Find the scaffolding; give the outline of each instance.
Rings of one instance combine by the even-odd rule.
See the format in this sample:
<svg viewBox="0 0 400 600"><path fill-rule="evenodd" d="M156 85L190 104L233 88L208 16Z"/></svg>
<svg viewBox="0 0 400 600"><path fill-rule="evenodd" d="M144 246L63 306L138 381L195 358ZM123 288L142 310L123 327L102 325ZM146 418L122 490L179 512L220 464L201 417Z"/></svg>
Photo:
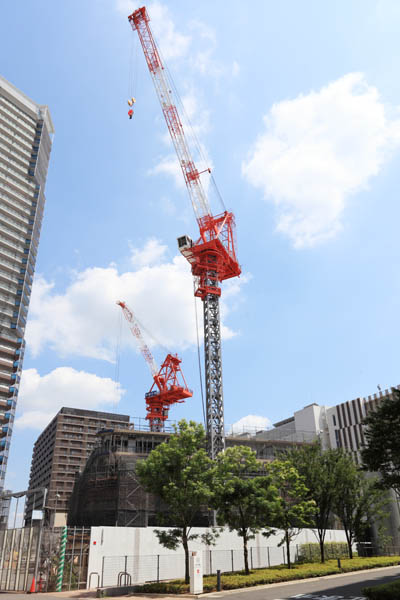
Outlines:
<svg viewBox="0 0 400 600"><path fill-rule="evenodd" d="M140 527L165 525L173 526L176 524L168 522L168 511L159 498L145 491L139 482L136 472L136 462L145 459L151 451L161 443L168 440L170 433L136 429L131 425L122 428L102 430L98 433L99 445L92 453L83 472L78 474L70 501L68 526L109 526ZM246 434L234 434L226 437L226 446L246 445L252 449L260 460L268 461L273 459L277 453L287 448L312 442L311 437L304 435L293 435L293 431L275 429L271 431L258 431L256 435ZM198 515L196 526L208 526L210 517L208 513Z"/></svg>

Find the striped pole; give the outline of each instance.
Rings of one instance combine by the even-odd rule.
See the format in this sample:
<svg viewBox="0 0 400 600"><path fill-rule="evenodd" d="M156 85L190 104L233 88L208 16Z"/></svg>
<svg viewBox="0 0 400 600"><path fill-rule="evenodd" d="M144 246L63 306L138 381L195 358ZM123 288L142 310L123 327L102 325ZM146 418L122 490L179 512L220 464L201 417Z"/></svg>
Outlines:
<svg viewBox="0 0 400 600"><path fill-rule="evenodd" d="M59 562L57 576L57 581L56 592L62 592L63 574L64 570L65 556L67 537L67 530L69 529L64 525L61 537L60 553L59 558Z"/></svg>

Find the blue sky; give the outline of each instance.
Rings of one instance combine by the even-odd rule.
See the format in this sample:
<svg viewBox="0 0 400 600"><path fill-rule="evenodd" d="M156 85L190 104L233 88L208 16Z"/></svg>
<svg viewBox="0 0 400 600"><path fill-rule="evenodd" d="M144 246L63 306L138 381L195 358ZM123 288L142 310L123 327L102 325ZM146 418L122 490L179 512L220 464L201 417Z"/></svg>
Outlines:
<svg viewBox="0 0 400 600"><path fill-rule="evenodd" d="M400 383L398 364L399 311L398 176L400 160L400 94L398 74L400 7L396 1L278 2L255 0L245 5L237 1L167 1L148 4L151 23L193 125L205 151L226 206L236 214L241 280L223 285L223 359L226 424L233 423L250 414L276 421L311 402L332 405ZM126 15L139 6L127 0L14 2L4 4L0 26L1 74L36 101L50 106L56 131L46 190L47 201L30 312L25 368L11 450L6 486L22 490L27 484L33 441L61 405L113 410L137 417L145 415L143 395L151 385L151 376L126 326L122 323L119 381L115 381L115 347L121 322L115 300L126 299L158 341L182 356L184 373L195 394L192 400L171 409L171 418L202 418L191 277L187 264L177 255L176 237L184 233L196 237L196 226L186 191L180 179L153 86ZM137 101L133 120L127 120L127 101L133 86ZM162 362L165 352L155 342L152 347L157 362Z"/></svg>

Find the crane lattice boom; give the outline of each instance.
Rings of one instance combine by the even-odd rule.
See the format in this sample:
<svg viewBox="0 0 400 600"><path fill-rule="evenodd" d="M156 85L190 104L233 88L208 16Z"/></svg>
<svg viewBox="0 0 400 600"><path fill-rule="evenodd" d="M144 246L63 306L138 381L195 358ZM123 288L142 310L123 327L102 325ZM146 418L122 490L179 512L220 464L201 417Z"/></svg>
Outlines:
<svg viewBox="0 0 400 600"><path fill-rule="evenodd" d="M173 87L167 72L164 68L154 39L148 24L149 19L145 6L133 13L129 18L133 29L137 30L147 63L162 109L183 173L197 219L201 219L211 214L207 198L200 180L200 174L192 160L172 91Z"/></svg>
<svg viewBox="0 0 400 600"><path fill-rule="evenodd" d="M137 320L134 315L133 311L122 301L118 301L117 303L122 309L125 319L128 321L132 334L136 337L138 344L140 350L149 367L153 377L157 375L158 367L150 350L145 342L143 337Z"/></svg>

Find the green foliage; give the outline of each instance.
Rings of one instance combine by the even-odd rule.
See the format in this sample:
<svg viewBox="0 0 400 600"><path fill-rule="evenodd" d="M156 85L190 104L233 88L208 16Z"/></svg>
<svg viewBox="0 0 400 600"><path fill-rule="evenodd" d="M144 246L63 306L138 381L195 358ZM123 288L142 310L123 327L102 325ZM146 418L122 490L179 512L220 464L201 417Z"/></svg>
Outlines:
<svg viewBox="0 0 400 600"><path fill-rule="evenodd" d="M362 593L370 600L398 600L400 597L400 579L389 583L376 586L372 587L367 587L362 589Z"/></svg>
<svg viewBox="0 0 400 600"><path fill-rule="evenodd" d="M281 461L275 460L267 466L267 472L271 475L274 486L277 488L279 495L278 503L273 516L273 526L284 531L284 535L279 545L286 544L287 563L289 568L291 567L290 551L290 543L298 534L301 528L310 525L315 511L315 501L307 498L308 490L298 472L290 461Z"/></svg>
<svg viewBox="0 0 400 600"><path fill-rule="evenodd" d="M277 490L272 484L271 476L259 475L262 470L262 464L256 458L256 453L246 446L236 446L227 449L224 453L219 454L216 460L217 464L214 501L214 507L218 510L217 515L218 524L228 526L231 531L236 531L239 536L243 538L243 546L245 570L249 574L247 542L259 531L264 527L266 522L271 522L278 507L279 501Z"/></svg>
<svg viewBox="0 0 400 600"><path fill-rule="evenodd" d="M196 515L200 510L208 507L213 496L212 490L215 470L213 463L206 453L205 446L206 442L204 428L192 421L188 423L183 419L175 429L175 433L165 442L152 451L147 459L137 463L136 468L140 482L146 490L155 494L168 506L168 519L177 526L167 531L161 530L155 531L160 542L165 548L176 549L181 543L185 552L185 579L189 582L189 542L199 537L190 533ZM213 535L207 534L209 543Z"/></svg>
<svg viewBox="0 0 400 600"><path fill-rule="evenodd" d="M265 569L252 570L248 575L243 573L223 574L221 578L222 588L226 590L249 587L257 585L268 584L318 577L345 572L349 572L380 567L398 565L400 564L400 556L394 557L356 558L352 560L348 559L342 560L342 569L338 568L336 560L331 560L323 564L313 564L295 565L291 570L282 566ZM173 580L175 581L146 584L135 589L135 593L165 593L176 594L189 592L189 586L185 584L183 580ZM203 584L205 592L211 592L216 590L216 575L204 577ZM380 597L373 597L373 600L380 600ZM389 595L388 599L393 599Z"/></svg>
<svg viewBox="0 0 400 600"><path fill-rule="evenodd" d="M300 544L297 561L298 564L320 562L321 558L320 543L310 543L308 544ZM325 556L328 560L334 558L347 558L349 555L347 542L328 542L324 544Z"/></svg>
<svg viewBox="0 0 400 600"><path fill-rule="evenodd" d="M321 560L323 563L325 559L324 552L324 543L326 532L330 525L337 485L337 469L338 451L333 449L323 451L319 442L312 445L295 448L289 451L286 456L288 460L290 460L301 476L308 491L307 498L314 501L315 505L315 511L313 517L313 526L316 530L321 550Z"/></svg>
<svg viewBox="0 0 400 600"><path fill-rule="evenodd" d="M149 491L160 497L168 505L170 518L180 527L188 526L194 518L196 512L203 506L207 506L212 496L210 487L213 479L213 465L206 453L205 446L205 433L202 426L193 422L188 423L184 420L179 422L176 432L165 442L152 451L147 459L137 463L136 468L141 484Z"/></svg>
<svg viewBox="0 0 400 600"><path fill-rule="evenodd" d="M355 540L362 542L368 529L374 521L378 526L387 514L382 510L386 502L381 490L377 489L376 479L367 478L365 474L358 469L350 455L341 450L338 452L337 469L337 487L334 502L334 511L339 518L345 531L349 552L349 557L352 558L352 545Z"/></svg>
<svg viewBox="0 0 400 600"><path fill-rule="evenodd" d="M367 426L365 435L366 439L366 446L362 451L363 467L367 470L374 472L379 472L381 476L380 484L386 489L393 488L400 496L400 439L398 433L400 429L400 390L392 388L393 399L388 398L384 399L375 411L369 413L363 423Z"/></svg>

